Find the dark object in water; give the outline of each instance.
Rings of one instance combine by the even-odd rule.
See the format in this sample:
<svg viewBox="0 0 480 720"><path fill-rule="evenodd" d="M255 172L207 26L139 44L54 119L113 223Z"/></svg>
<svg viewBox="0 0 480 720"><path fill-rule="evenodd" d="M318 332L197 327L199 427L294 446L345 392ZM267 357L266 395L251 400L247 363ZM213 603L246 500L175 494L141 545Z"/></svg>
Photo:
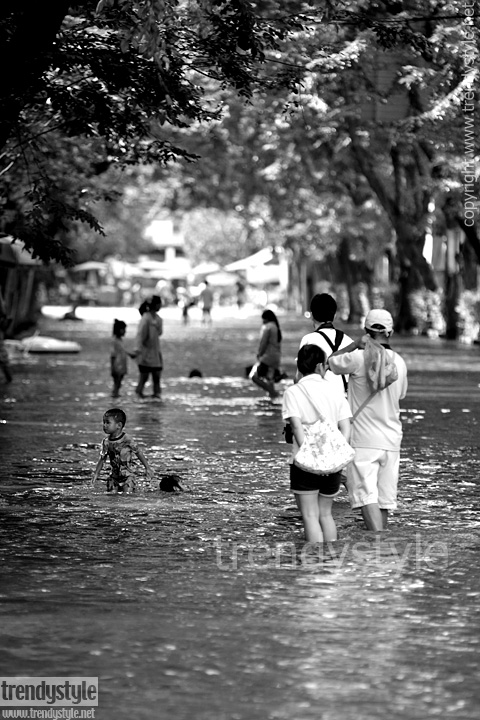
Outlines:
<svg viewBox="0 0 480 720"><path fill-rule="evenodd" d="M165 475L160 478L159 489L166 492L183 492L184 490L180 476L173 474Z"/></svg>
<svg viewBox="0 0 480 720"><path fill-rule="evenodd" d="M192 369L189 374L189 378L201 378L203 377L202 372L198 369L194 368L196 369Z"/></svg>

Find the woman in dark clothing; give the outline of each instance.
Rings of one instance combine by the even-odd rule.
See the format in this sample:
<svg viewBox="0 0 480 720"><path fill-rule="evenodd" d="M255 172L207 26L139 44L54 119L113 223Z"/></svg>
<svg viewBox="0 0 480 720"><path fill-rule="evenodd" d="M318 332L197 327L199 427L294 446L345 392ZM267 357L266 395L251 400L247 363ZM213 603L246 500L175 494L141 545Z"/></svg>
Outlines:
<svg viewBox="0 0 480 720"><path fill-rule="evenodd" d="M163 362L159 339L163 331L163 322L161 317L157 314L161 307L161 299L157 296L153 296L146 310L143 314L137 332L137 343L135 356L139 369L139 381L136 389L136 393L139 398L143 398L143 390L150 374L152 375L153 387L153 397L157 399L161 399L161 388L160 384L161 372L163 368Z"/></svg>
<svg viewBox="0 0 480 720"><path fill-rule="evenodd" d="M265 310L262 314L262 325L260 341L257 356L257 366L251 380L257 385L268 392L271 399L278 397L278 393L275 389L274 377L279 371L281 360L281 347L282 335L278 320L274 312L270 310Z"/></svg>

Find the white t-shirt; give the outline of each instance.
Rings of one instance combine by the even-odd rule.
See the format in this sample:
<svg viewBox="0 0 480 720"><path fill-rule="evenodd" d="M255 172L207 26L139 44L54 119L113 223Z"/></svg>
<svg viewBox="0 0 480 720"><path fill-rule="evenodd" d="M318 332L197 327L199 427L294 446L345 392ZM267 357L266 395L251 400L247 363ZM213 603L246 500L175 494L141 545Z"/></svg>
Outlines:
<svg viewBox="0 0 480 720"><path fill-rule="evenodd" d="M301 378L299 382L288 387L283 396L282 417L286 420L292 417L297 417L305 424L311 424L319 420L319 415L312 402L319 408L323 415L337 426L339 421L351 418L352 414L350 408L343 391L343 384L340 391L329 382L316 372ZM292 459L299 449L294 437ZM308 398L311 397L312 403Z"/></svg>
<svg viewBox="0 0 480 720"><path fill-rule="evenodd" d="M316 345L322 349L325 353L326 358L329 358L333 351L329 344L319 332L311 332L302 337L299 348L307 344L311 344ZM336 388L343 393L345 392L344 384L341 376L336 375L329 370L328 370L325 376L325 379ZM336 329L332 327L319 328L330 340L335 345ZM342 340L338 349L342 349L353 342L351 338L348 335L344 334Z"/></svg>
<svg viewBox="0 0 480 720"><path fill-rule="evenodd" d="M350 444L354 447L372 448L399 451L402 438L402 429L399 404L400 400L405 397L407 390L407 369L403 358L392 350L387 350L388 358L395 361L399 378L386 388L376 393L361 411L353 423ZM351 352L329 358L329 365L334 373L349 373L348 400L353 414L372 393L366 374L363 350L357 349Z"/></svg>

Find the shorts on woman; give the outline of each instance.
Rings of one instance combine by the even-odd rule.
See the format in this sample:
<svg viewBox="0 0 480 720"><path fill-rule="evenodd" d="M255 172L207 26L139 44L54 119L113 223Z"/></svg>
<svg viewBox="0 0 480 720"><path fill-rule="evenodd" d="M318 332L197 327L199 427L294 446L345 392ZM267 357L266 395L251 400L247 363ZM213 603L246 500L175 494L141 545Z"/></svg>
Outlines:
<svg viewBox="0 0 480 720"><path fill-rule="evenodd" d="M303 470L294 464L290 464L290 488L294 494L305 495L320 495L326 497L334 497L339 494L343 475L339 472L328 475L317 475Z"/></svg>
<svg viewBox="0 0 480 720"><path fill-rule="evenodd" d="M139 364L138 366L139 372L145 374L149 374L153 372L161 372L162 368L162 366L153 367L151 366L143 365Z"/></svg>

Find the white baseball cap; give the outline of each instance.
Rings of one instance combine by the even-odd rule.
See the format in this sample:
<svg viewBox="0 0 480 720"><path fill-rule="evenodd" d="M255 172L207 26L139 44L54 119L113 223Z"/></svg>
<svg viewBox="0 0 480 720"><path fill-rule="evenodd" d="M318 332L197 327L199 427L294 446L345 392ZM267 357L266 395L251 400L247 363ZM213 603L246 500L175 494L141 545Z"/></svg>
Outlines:
<svg viewBox="0 0 480 720"><path fill-rule="evenodd" d="M365 328L368 329L379 332L391 332L393 329L393 319L391 314L387 310L381 309L375 309L368 312L365 321Z"/></svg>

